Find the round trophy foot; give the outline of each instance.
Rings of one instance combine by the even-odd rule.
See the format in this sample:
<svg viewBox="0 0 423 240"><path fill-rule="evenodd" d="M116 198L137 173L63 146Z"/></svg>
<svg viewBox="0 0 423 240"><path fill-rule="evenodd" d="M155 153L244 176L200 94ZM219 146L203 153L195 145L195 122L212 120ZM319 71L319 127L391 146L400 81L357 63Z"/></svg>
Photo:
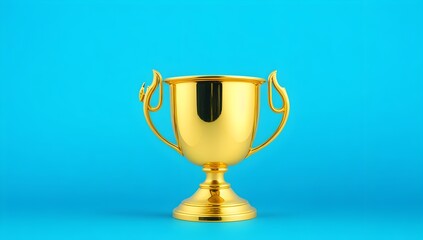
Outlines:
<svg viewBox="0 0 423 240"><path fill-rule="evenodd" d="M239 221L251 219L256 217L256 211L246 200L239 198L229 189L239 200L238 202L233 201L233 202L225 204L215 204L207 203L208 198L212 197L210 193L209 196L203 199L199 199L197 195L203 195L202 193L198 193L203 189L199 189L194 195L193 197L186 200L179 205L173 212L173 217L182 220L192 221L213 222L222 222Z"/></svg>
<svg viewBox="0 0 423 240"><path fill-rule="evenodd" d="M224 181L223 174L227 170L226 165L219 163L211 163L209 164L205 164L203 169L206 173L207 177L195 194L181 203L173 212L173 216L178 219L190 221L215 222L224 222L248 220L256 217L256 210L245 200L241 198L231 189L229 184Z"/></svg>

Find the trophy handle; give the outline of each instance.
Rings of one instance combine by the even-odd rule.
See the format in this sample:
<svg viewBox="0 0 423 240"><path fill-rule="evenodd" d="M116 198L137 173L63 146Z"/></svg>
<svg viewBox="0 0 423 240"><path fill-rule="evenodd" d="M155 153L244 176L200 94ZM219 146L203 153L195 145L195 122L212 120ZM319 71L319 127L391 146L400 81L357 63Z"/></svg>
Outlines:
<svg viewBox="0 0 423 240"><path fill-rule="evenodd" d="M149 126L153 132L159 139L172 148L182 155L182 152L179 146L170 142L170 141L164 138L158 131L151 120L150 111L154 112L158 111L161 107L162 103L163 87L162 78L159 72L153 69L153 80L151 85L144 91L145 83L143 83L139 92L139 100L144 103L143 108L145 118ZM149 104L152 96L158 85L160 86L159 94L159 98L157 106L153 107Z"/></svg>
<svg viewBox="0 0 423 240"><path fill-rule="evenodd" d="M273 112L278 113L283 113L283 116L281 121L279 125L276 130L270 138L260 145L256 147L251 148L247 156L247 157L253 154L262 149L272 142L280 133L284 127L288 118L290 108L289 99L286 91L285 88L281 87L278 82L276 76L276 72L278 71L274 71L269 75L268 80L268 99L269 105ZM282 107L280 108L276 108L273 103L272 98L272 84L280 95L282 99L283 103Z"/></svg>

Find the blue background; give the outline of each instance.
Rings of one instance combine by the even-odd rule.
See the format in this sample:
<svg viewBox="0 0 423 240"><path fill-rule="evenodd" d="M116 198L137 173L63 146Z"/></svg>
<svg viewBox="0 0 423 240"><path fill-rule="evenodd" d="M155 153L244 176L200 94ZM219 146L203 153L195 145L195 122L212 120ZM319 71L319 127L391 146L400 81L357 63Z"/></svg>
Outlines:
<svg viewBox="0 0 423 240"><path fill-rule="evenodd" d="M142 239L151 234L161 238L276 237L287 239L423 239L423 3L417 0L395 1L352 0L348 1L160 1L35 1L31 2L0 0L0 239L108 239ZM229 74L265 77L277 68L279 82L286 87L291 101L291 114L283 133L268 147L230 169L226 177L238 193L258 209L258 219L237 223L193 223L171 219L171 210L193 193L204 177L200 167L193 165L158 140L149 129L143 117L142 104L138 102L138 90L142 83L151 81L153 68L166 77L200 74ZM262 86L260 122L255 144L262 142L274 131L280 118L268 109L266 89ZM153 118L160 131L174 141L170 121L168 90L166 85L164 106Z"/></svg>

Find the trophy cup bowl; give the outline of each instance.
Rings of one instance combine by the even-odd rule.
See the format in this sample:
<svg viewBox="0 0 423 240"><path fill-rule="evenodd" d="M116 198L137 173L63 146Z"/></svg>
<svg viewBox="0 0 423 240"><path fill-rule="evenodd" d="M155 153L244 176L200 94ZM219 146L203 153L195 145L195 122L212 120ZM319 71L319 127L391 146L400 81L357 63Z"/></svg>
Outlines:
<svg viewBox="0 0 423 240"><path fill-rule="evenodd" d="M208 221L221 222L247 220L256 217L256 210L245 200L239 197L225 180L223 176L228 166L232 166L268 145L282 130L285 125L289 112L289 101L286 91L278 84L275 71L270 74L268 80L268 97L270 108L276 113L283 113L282 120L274 133L267 141L256 147L252 146L258 123L260 85L266 81L262 78L239 76L212 75L175 77L164 80L170 88L171 117L175 136L176 144L170 142L161 135L151 121L150 112L158 111L162 105L163 81L159 72L153 70L153 83L145 89L145 84L142 85L139 95L140 101L144 103L143 108L146 120L150 128L158 138L182 155L194 164L203 166L203 170L206 174L206 179L192 196L181 203L173 212L173 216L178 219L192 221ZM272 84L282 98L283 106L277 109L273 104L272 97ZM158 104L154 107L150 105L151 97L159 86L159 97Z"/></svg>

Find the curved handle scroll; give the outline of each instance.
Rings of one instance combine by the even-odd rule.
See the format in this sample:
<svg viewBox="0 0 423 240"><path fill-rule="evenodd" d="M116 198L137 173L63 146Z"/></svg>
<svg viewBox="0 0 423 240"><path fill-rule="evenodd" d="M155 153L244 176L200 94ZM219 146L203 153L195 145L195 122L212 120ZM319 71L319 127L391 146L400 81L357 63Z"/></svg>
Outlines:
<svg viewBox="0 0 423 240"><path fill-rule="evenodd" d="M159 72L153 69L153 80L151 85L145 89L145 83L143 83L139 92L139 97L140 101L144 103L143 108L145 118L149 126L153 132L159 139L172 148L182 155L182 151L178 145L172 143L161 135L155 127L152 121L151 122L150 111L154 112L158 111L161 107L162 103L163 87L162 78ZM157 106L153 107L150 105L151 97L159 85L159 98Z"/></svg>
<svg viewBox="0 0 423 240"><path fill-rule="evenodd" d="M286 91L285 88L281 87L278 82L276 76L276 72L278 71L274 71L269 75L268 80L268 97L269 105L273 112L278 113L283 113L283 116L281 121L279 125L276 130L270 138L260 145L256 147L251 148L247 156L247 157L253 154L262 149L272 142L280 133L284 127L288 118L290 108L289 99ZM281 108L276 108L273 103L272 98L272 85L273 85L281 97L283 102L283 104Z"/></svg>

